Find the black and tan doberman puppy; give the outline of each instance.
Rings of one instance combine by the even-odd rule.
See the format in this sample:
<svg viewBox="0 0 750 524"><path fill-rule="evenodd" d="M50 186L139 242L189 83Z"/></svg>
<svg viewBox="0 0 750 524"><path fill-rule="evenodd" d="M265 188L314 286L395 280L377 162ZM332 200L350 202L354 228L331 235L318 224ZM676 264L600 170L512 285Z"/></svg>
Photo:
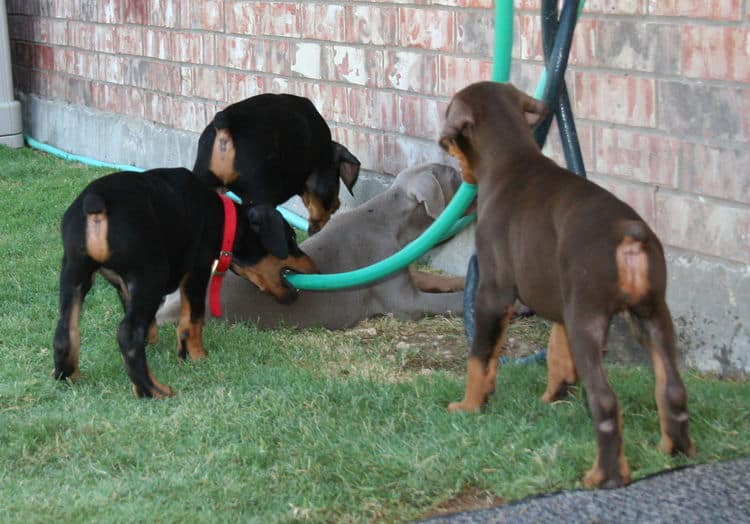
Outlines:
<svg viewBox="0 0 750 524"><path fill-rule="evenodd" d="M309 234L314 234L322 228L339 206L340 179L351 193L358 176L360 163L344 146L332 140L328 125L309 99L289 94L272 94L268 93L255 96L228 106L217 114L200 136L194 173L211 186L223 185L246 201L259 202L278 205L296 195L300 195L309 213Z"/></svg>
<svg viewBox="0 0 750 524"><path fill-rule="evenodd" d="M121 172L108 175L88 184L63 215L61 229L64 252L60 277L60 317L54 337L54 378L75 380L79 374L79 320L83 301L98 271L117 289L125 311L117 336L125 367L137 397L163 397L172 395L172 389L158 382L147 366L145 352L146 339L155 340L154 318L163 296L179 287L181 294L181 318L177 328L178 358L200 359L206 355L201 337L204 320L204 301L214 261L219 257L223 245L231 246L231 269L283 302L294 301L296 294L280 275L284 267L307 273L316 271L313 262L298 248L293 231L274 208L268 205L237 206L206 187L185 168L151 170L144 173ZM223 243L226 214L236 216L235 241Z"/></svg>
<svg viewBox="0 0 750 524"><path fill-rule="evenodd" d="M562 168L540 153L531 130L546 114L546 106L508 84L481 82L469 86L456 94L450 102L440 140L441 146L461 161L464 181L478 184L478 217L476 244L480 273L475 305L476 334L469 355L465 399L449 406L450 411L478 411L494 391L497 366L514 300L519 299L541 316L555 322L551 336L548 361L548 385L543 401L555 401L579 376L585 386L596 435L597 458L583 480L587 486L616 487L630 482L630 474L623 450L621 414L615 394L609 386L603 366L603 352L612 315L627 310L636 323L642 341L651 353L656 380L655 394L661 426L661 446L666 453L695 453L688 432L687 395L676 366L674 328L665 299L666 267L662 247L657 237L633 209L599 186Z"/></svg>

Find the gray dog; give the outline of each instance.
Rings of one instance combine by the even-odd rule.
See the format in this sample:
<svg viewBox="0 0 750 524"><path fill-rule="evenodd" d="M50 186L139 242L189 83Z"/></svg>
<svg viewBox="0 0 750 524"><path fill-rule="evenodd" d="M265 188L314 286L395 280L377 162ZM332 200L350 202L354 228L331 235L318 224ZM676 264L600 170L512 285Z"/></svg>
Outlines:
<svg viewBox="0 0 750 524"><path fill-rule="evenodd" d="M233 322L250 321L263 328L271 328L279 326L302 327L318 326L333 329L348 328L365 319L380 315L391 314L400 319L414 319L429 315L450 313L461 314L463 310L463 295L464 279L460 277L446 277L404 269L371 285L339 291L302 291L295 303L284 306L278 304L244 280L231 273L226 274L221 294L223 319ZM449 165L429 164L407 169L398 175L389 189L350 211L335 215L322 231L299 245L315 263L321 273L336 273L357 269L379 261L398 251L424 231L444 209L461 183L460 175ZM179 320L180 302L178 294L171 294L157 314L157 322L162 324Z"/></svg>

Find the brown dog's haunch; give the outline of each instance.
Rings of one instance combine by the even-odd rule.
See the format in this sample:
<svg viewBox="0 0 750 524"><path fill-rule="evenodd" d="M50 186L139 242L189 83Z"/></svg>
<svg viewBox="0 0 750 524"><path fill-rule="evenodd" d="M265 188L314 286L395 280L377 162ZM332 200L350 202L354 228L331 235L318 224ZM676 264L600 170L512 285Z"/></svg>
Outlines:
<svg viewBox="0 0 750 524"><path fill-rule="evenodd" d="M606 190L564 169L543 155L534 141L532 129L546 115L546 106L510 85L481 81L458 92L450 102L440 140L441 147L460 160L466 181L478 185L477 255L480 275L475 304L475 336L469 356L465 399L449 406L450 411L479 411L494 390L497 361L513 304L517 299L554 323L550 339L547 389L542 400L552 402L565 393L567 386L580 378L586 388L597 441L597 455L593 466L583 479L587 486L616 487L630 482L630 472L623 451L621 411L604 372L603 353L611 317L626 310L634 320L642 343L651 353L656 380L655 396L660 418L662 448L666 453L695 453L688 432L687 396L676 365L674 327L665 299L666 267L661 242L635 211Z"/></svg>

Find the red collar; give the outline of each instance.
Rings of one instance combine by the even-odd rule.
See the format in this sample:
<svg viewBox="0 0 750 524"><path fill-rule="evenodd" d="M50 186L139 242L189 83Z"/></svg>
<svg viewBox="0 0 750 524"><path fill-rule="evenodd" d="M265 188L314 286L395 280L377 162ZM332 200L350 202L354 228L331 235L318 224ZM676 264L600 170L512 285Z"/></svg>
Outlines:
<svg viewBox="0 0 750 524"><path fill-rule="evenodd" d="M209 287L209 303L211 315L219 318L222 314L220 296L221 285L224 275L231 265L232 253L236 230L236 209L234 203L227 197L220 194L224 211L224 222L222 243L219 258L214 260Z"/></svg>

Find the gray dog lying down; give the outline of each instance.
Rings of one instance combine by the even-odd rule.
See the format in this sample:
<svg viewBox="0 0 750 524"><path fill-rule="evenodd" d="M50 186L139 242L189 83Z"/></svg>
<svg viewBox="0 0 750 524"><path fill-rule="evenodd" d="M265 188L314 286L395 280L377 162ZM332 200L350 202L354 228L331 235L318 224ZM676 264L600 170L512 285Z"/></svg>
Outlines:
<svg viewBox="0 0 750 524"><path fill-rule="evenodd" d="M400 319L414 319L433 314L462 314L464 278L442 276L404 269L371 285L339 291L301 291L298 300L289 305L280 305L246 281L231 273L226 274L221 293L223 319L233 322L250 321L263 328L271 328L281 325L296 327L322 326L331 329L347 329L362 320L379 315L391 314ZM407 169L398 175L389 189L350 211L335 215L323 230L299 245L315 263L321 273L335 273L353 270L379 261L395 253L422 233L444 209L461 183L460 174L449 165L429 164ZM158 324L178 321L180 316L179 294L169 295L157 314Z"/></svg>

